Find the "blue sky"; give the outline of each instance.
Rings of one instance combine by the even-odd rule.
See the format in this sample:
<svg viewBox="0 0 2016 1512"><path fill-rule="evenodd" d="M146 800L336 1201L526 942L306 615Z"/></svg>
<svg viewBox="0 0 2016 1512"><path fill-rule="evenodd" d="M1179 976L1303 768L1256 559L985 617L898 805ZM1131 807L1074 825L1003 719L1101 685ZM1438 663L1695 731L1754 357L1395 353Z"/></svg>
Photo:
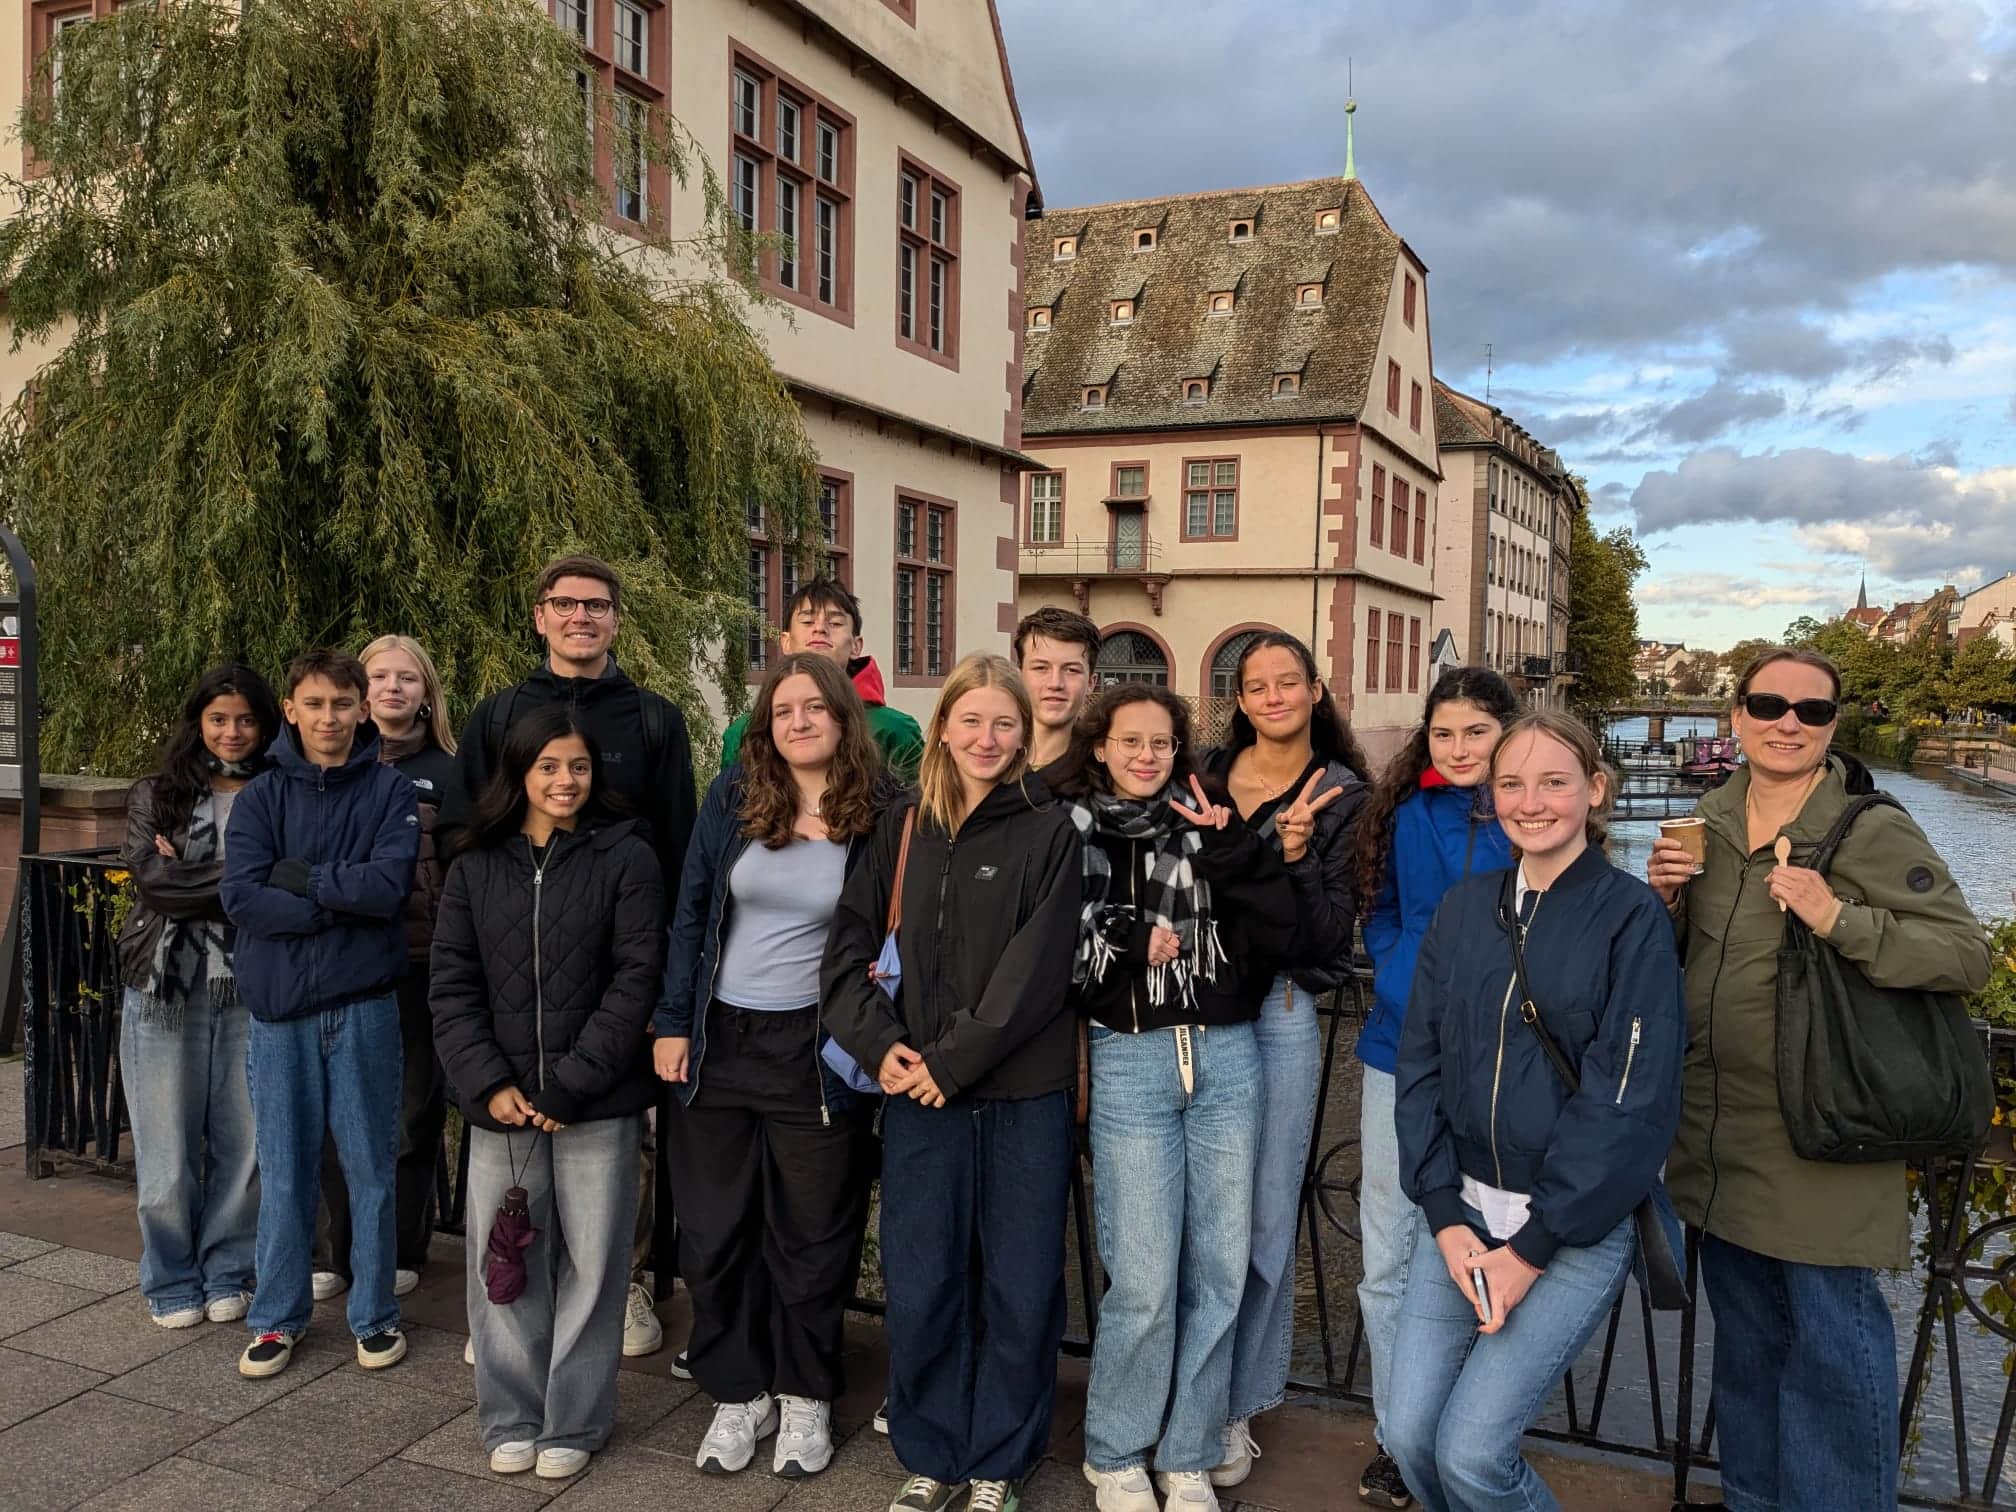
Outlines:
<svg viewBox="0 0 2016 1512"><path fill-rule="evenodd" d="M1356 73L1358 171L1384 212L1428 264L1431 328L1439 376L1481 395L1486 341L1495 349L1492 398L1591 481L1600 523L1638 531L1653 565L1639 586L1641 633L1716 647L1846 607L1866 564L1872 604L1919 597L1946 581L1966 586L2016 568L2016 0L1700 0L1682 7L1525 0L1249 0L1233 7L1179 8L1152 0L998 0L1046 201L1052 206L1299 179L1342 169L1347 65Z"/></svg>

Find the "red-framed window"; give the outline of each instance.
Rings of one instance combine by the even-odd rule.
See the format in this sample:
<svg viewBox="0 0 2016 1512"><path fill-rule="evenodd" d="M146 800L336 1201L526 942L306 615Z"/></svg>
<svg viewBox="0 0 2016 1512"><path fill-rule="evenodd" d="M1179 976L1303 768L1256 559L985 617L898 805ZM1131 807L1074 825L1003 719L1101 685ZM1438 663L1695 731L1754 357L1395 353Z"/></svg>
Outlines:
<svg viewBox="0 0 2016 1512"><path fill-rule="evenodd" d="M1403 294L1403 321L1408 328L1413 329L1416 323L1417 287L1416 280L1410 275L1404 275Z"/></svg>
<svg viewBox="0 0 2016 1512"><path fill-rule="evenodd" d="M749 536L746 560L747 598L757 620L750 630L746 650L752 680L759 679L772 653L786 608L806 575L797 554L774 534L772 512L754 498L744 505ZM822 469L819 476L818 512L823 554L811 570L851 588L852 474L833 469Z"/></svg>
<svg viewBox="0 0 2016 1512"><path fill-rule="evenodd" d="M1382 618L1381 612L1376 607L1368 610L1367 624L1366 691L1378 691Z"/></svg>
<svg viewBox="0 0 2016 1512"><path fill-rule="evenodd" d="M1396 473L1392 479L1391 508L1391 547L1395 554L1404 556L1408 546L1408 506L1410 494L1408 482Z"/></svg>
<svg viewBox="0 0 2016 1512"><path fill-rule="evenodd" d="M665 107L671 72L671 15L665 0L547 0L548 14L561 29L580 43L583 57L575 75L590 131L596 181L609 197L608 223L617 230L662 229L665 225L671 185L669 168L650 160L651 111ZM606 108L598 104L598 96L607 96Z"/></svg>
<svg viewBox="0 0 2016 1512"><path fill-rule="evenodd" d="M1374 465L1373 470L1369 512L1370 544L1379 547L1384 541L1384 503L1386 496L1386 471L1383 465Z"/></svg>
<svg viewBox="0 0 2016 1512"><path fill-rule="evenodd" d="M1411 384L1410 403L1410 427L1417 432L1422 430L1424 393L1422 384L1417 381Z"/></svg>
<svg viewBox="0 0 2016 1512"><path fill-rule="evenodd" d="M1421 648L1421 620L1417 617L1409 617L1408 660L1408 692L1419 692L1419 683Z"/></svg>
<svg viewBox="0 0 2016 1512"><path fill-rule="evenodd" d="M1400 366L1396 361L1388 359L1386 407L1389 412L1397 416L1400 411L1401 389L1402 376Z"/></svg>
<svg viewBox="0 0 2016 1512"><path fill-rule="evenodd" d="M897 168L897 280L896 339L902 349L957 370L959 349L959 303L960 186L908 153L900 153Z"/></svg>
<svg viewBox="0 0 2016 1512"><path fill-rule="evenodd" d="M729 197L732 216L744 233L774 235L784 243L758 257L758 282L766 292L850 326L853 322L855 124L853 116L744 47L731 43Z"/></svg>
<svg viewBox="0 0 2016 1512"><path fill-rule="evenodd" d="M1414 498L1414 533L1412 558L1415 563L1420 564L1425 562L1425 548L1427 505L1427 497L1425 490L1416 488Z"/></svg>
<svg viewBox="0 0 2016 1512"><path fill-rule="evenodd" d="M1237 540L1240 459L1234 457L1183 458L1185 484L1180 539L1186 541Z"/></svg>
<svg viewBox="0 0 2016 1512"><path fill-rule="evenodd" d="M1402 638L1404 626L1403 615L1390 612L1387 616L1387 660L1386 681L1388 690L1397 692L1401 685L1403 648Z"/></svg>
<svg viewBox="0 0 2016 1512"><path fill-rule="evenodd" d="M956 661L956 504L951 500L907 490L898 490L895 511L895 585L893 651L897 680L911 686L927 685L943 678Z"/></svg>

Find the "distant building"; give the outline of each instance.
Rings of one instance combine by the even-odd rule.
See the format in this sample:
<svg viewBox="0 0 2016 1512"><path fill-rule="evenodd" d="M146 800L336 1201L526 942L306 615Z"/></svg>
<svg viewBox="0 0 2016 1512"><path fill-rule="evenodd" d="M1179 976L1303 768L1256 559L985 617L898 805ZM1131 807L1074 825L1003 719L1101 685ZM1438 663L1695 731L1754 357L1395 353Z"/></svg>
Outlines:
<svg viewBox="0 0 2016 1512"><path fill-rule="evenodd" d="M1882 611L1871 607L1867 601L1866 571L1861 579L1856 606L1842 615L1843 621L1854 626L1866 635L1873 633L1876 627L1882 623L1884 616Z"/></svg>
<svg viewBox="0 0 2016 1512"><path fill-rule="evenodd" d="M2016 615L2016 572L2010 572L1966 595L1960 604L1955 631L1955 645L1963 645L1981 633L1991 624L2009 624Z"/></svg>

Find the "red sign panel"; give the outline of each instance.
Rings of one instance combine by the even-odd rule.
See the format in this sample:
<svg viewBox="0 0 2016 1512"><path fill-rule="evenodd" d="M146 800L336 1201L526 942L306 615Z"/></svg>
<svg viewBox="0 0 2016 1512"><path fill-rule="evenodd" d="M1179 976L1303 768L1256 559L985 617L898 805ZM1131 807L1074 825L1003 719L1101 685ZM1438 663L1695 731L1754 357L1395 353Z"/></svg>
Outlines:
<svg viewBox="0 0 2016 1512"><path fill-rule="evenodd" d="M20 662L20 642L18 638L0 638L0 666L18 666Z"/></svg>

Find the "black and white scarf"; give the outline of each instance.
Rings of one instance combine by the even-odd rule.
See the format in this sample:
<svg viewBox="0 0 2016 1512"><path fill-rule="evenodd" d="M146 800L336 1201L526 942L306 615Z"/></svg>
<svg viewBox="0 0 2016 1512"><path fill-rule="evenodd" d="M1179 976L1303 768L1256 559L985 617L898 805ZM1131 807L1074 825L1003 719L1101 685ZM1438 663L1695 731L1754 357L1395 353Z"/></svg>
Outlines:
<svg viewBox="0 0 2016 1512"><path fill-rule="evenodd" d="M235 1007L239 1001L232 961L235 932L230 924L214 920L164 918L152 962L150 991L142 996L141 1021L173 1031L181 1027L184 1009L192 990L203 985L212 1009ZM179 860L192 865L214 860L219 843L214 794L206 790L192 808Z"/></svg>
<svg viewBox="0 0 2016 1512"><path fill-rule="evenodd" d="M1198 874L1193 860L1204 845L1202 831L1174 813L1170 800L1173 786L1151 800L1136 800L1095 793L1069 803L1068 810L1083 839L1081 925L1073 965L1074 984L1103 980L1134 920L1171 930L1182 944L1174 962L1143 967L1150 1003L1159 1007L1173 998L1194 1005L1194 979L1216 980L1217 966L1226 959L1211 911L1210 885ZM1134 892L1137 907L1113 901L1114 875L1101 836L1144 843L1143 873Z"/></svg>

